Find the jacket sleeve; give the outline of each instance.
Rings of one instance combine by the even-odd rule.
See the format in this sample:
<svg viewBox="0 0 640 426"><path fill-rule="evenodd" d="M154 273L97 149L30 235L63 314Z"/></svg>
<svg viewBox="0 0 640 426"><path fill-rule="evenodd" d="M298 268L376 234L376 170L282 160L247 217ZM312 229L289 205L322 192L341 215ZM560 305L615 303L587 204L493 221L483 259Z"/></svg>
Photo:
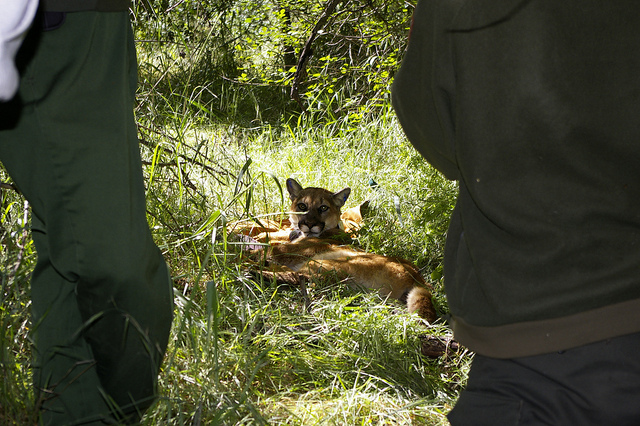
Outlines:
<svg viewBox="0 0 640 426"><path fill-rule="evenodd" d="M454 180L460 179L455 153L455 79L450 41L450 24L460 6L460 0L420 0L414 12L409 44L400 68L395 77L392 89L392 103L403 129L409 140L422 156L449 179Z"/></svg>

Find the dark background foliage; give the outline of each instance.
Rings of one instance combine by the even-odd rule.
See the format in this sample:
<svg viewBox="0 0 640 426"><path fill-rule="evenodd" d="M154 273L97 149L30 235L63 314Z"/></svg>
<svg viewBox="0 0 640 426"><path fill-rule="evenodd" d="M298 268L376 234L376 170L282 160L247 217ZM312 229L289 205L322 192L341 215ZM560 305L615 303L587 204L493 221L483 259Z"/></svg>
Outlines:
<svg viewBox="0 0 640 426"><path fill-rule="evenodd" d="M211 120L227 120L248 124L257 120L275 123L289 120L305 111L320 119L348 118L355 121L388 107L389 84L405 47L412 8L411 3L400 1L366 0L317 2L306 0L247 0L201 1L189 0L170 2L164 0L155 3L143 2L136 4L135 17L136 36L142 41L139 50L149 61L143 60L141 74L143 91L152 86L164 93L186 97L191 108L203 109ZM290 98L292 85L299 86L300 99L297 103ZM168 66L177 66L176 70L167 73Z"/></svg>

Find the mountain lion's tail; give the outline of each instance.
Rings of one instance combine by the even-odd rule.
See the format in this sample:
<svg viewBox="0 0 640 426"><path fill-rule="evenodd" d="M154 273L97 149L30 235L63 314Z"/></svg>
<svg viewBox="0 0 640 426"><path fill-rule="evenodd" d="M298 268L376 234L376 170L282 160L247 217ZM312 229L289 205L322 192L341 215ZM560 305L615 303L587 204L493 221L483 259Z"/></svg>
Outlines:
<svg viewBox="0 0 640 426"><path fill-rule="evenodd" d="M411 289L407 297L407 308L410 313L417 312L420 317L427 320L430 323L434 321L437 317L436 313L431 300L431 293L425 288L417 286Z"/></svg>

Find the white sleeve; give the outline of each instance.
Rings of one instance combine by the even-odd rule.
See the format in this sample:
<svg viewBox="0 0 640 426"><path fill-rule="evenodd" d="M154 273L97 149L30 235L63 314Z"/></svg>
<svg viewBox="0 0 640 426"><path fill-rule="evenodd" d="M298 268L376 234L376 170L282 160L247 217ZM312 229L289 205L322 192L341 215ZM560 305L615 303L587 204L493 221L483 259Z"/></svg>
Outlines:
<svg viewBox="0 0 640 426"><path fill-rule="evenodd" d="M11 99L16 93L19 83L19 76L14 62L15 56L32 22L38 6L38 0L0 0L0 48L0 101L5 101Z"/></svg>

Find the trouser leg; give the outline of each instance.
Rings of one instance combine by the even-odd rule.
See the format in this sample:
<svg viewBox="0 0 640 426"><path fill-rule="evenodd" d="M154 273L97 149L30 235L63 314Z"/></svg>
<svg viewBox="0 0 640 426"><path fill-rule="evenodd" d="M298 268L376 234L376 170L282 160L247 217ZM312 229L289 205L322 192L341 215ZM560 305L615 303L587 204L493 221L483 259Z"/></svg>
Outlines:
<svg viewBox="0 0 640 426"><path fill-rule="evenodd" d="M127 13L70 13L61 28L39 35L32 33L19 55L23 71L20 93L20 114L0 114L0 159L32 206L32 227L38 258L31 285L36 358L35 385L43 401L43 424L82 424L93 420L112 421L124 412L134 420L153 402L158 370L167 342L172 313L172 287L164 260L152 240L146 220L144 191L135 124L132 113L136 74L135 51Z"/></svg>
<svg viewBox="0 0 640 426"><path fill-rule="evenodd" d="M467 386L449 416L452 426L508 425L599 426L604 425L631 426L640 424L640 356L640 334L633 334L556 353L513 359L495 359L476 355L472 363Z"/></svg>
<svg viewBox="0 0 640 426"><path fill-rule="evenodd" d="M38 262L32 277L31 289L34 338L34 382L38 403L43 411L42 424L69 424L94 421L98 424L115 422L107 400L99 394L104 391L96 370L96 361L90 346L82 334L84 322L79 312L75 283L69 281L58 273L51 262L47 248L46 238L42 238L37 231L33 233L38 252Z"/></svg>

